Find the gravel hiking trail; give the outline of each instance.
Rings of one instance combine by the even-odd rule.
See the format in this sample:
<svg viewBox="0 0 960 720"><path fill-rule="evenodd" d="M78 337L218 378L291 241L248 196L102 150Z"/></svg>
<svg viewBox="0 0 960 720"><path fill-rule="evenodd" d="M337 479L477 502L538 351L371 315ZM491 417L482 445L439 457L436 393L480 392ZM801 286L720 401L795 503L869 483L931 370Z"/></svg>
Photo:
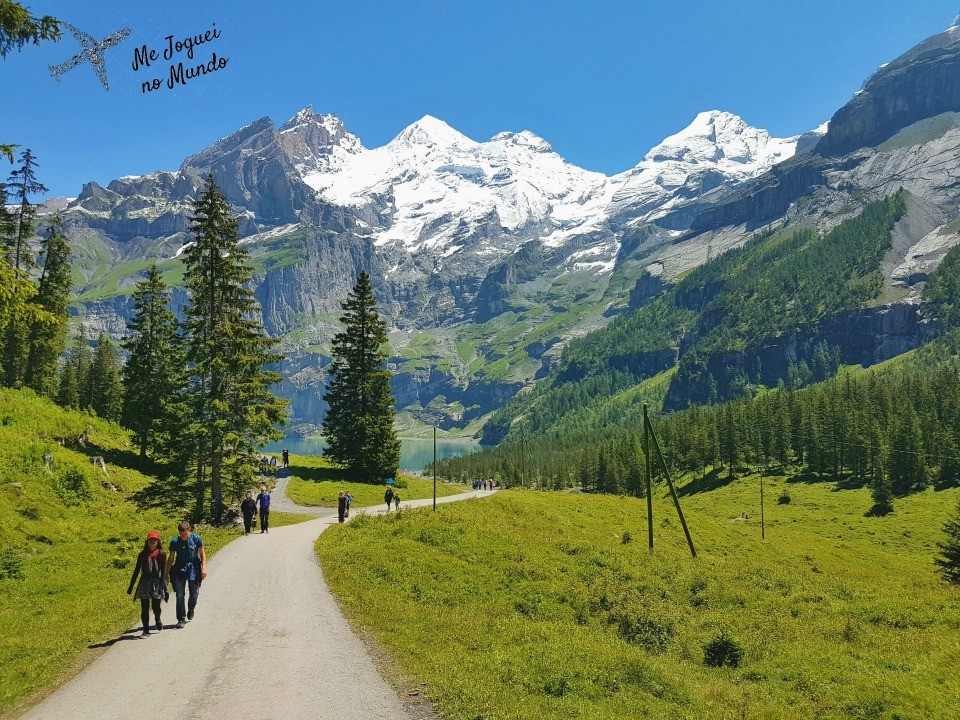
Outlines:
<svg viewBox="0 0 960 720"><path fill-rule="evenodd" d="M318 536L337 519L335 512L324 508L304 508L319 518L237 538L208 561L208 578L203 582L195 619L182 629L176 629L175 597L163 605L164 631L139 640L139 628L122 636L86 669L21 716L24 720L227 720L372 719L410 720L423 714L403 703L389 683L380 676L366 646L351 632L324 580L313 547ZM489 495L486 491L438 498L438 504ZM404 501L403 508L429 506L433 499ZM384 506L352 509L352 515L382 512ZM293 504L283 497L282 508L288 512Z"/></svg>

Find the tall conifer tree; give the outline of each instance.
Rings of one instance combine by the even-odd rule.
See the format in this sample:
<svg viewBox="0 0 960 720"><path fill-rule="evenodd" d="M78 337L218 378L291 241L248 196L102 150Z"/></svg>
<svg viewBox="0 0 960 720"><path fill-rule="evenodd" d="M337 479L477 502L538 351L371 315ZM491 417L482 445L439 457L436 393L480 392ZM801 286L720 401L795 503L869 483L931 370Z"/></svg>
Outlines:
<svg viewBox="0 0 960 720"><path fill-rule="evenodd" d="M116 348L105 333L101 332L99 336L90 369L90 382L91 405L93 409L99 416L112 421L119 421L121 416L123 397L123 389L119 354Z"/></svg>
<svg viewBox="0 0 960 720"><path fill-rule="evenodd" d="M134 312L127 325L128 333L123 345L129 356L123 370L124 393L123 424L132 430L141 457L163 455L170 442L178 437L186 412L185 401L186 363L176 317L169 308L170 294L155 264L149 270L147 278L138 284L133 294Z"/></svg>
<svg viewBox="0 0 960 720"><path fill-rule="evenodd" d="M55 216L42 245L43 267L39 282L39 289L35 302L50 318L34 321L30 334L28 354L24 382L39 394L52 398L56 396L59 358L65 350L69 315L67 309L71 288L71 268L69 258L70 248L64 232L62 218Z"/></svg>
<svg viewBox="0 0 960 720"><path fill-rule="evenodd" d="M194 516L221 520L225 494L237 499L250 484L257 463L259 446L282 435L276 426L285 422L287 402L273 395L269 387L280 381L279 373L264 368L282 359L272 350L276 342L267 335L258 317L259 307L248 286L252 275L246 250L240 245L236 219L231 214L225 197L219 193L211 175L199 198L194 202L190 228L195 240L184 253L189 304L186 309L187 359L190 364L191 445L182 449L181 455L193 458L192 467L195 505ZM209 513L204 507L209 495Z"/></svg>
<svg viewBox="0 0 960 720"><path fill-rule="evenodd" d="M346 466L352 478L369 482L378 482L394 474L399 465L400 445L393 427L394 413L394 398L389 385L391 374L384 366L388 356L384 348L387 342L386 325L379 316L368 273L362 271L346 301L341 304L343 312L340 319L344 329L333 337L330 376L324 398L329 408L323 423L323 431L327 446L325 455Z"/></svg>
<svg viewBox="0 0 960 720"><path fill-rule="evenodd" d="M21 153L19 168L11 172L6 186L16 207L13 212L12 225L12 234L8 241L8 260L17 273L26 274L35 264L28 241L33 234L37 208L30 202L33 196L46 192L47 188L36 179L37 162L29 148Z"/></svg>
<svg viewBox="0 0 960 720"><path fill-rule="evenodd" d="M32 196L48 191L36 178L36 162L31 150L27 149L21 155L19 168L11 172L6 188L16 208L11 217L5 217L3 224L10 227L10 234L5 238L8 261L18 279L26 279L35 264L29 242L34 232L36 208L31 202ZM17 313L8 323L4 339L3 362L5 373L4 381L7 386L19 388L23 383L29 350L29 337L32 320L28 312ZM20 292L19 288L15 287L13 292Z"/></svg>

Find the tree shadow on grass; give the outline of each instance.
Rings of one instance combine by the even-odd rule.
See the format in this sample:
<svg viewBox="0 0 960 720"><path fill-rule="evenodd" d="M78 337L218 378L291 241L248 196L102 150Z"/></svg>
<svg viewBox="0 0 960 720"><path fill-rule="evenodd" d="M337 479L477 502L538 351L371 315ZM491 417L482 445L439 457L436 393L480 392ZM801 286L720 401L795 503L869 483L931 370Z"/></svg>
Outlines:
<svg viewBox="0 0 960 720"><path fill-rule="evenodd" d="M130 449L122 449L101 447L92 442L85 445L77 446L73 450L89 457L102 456L106 464L109 472L111 467L118 467L138 471L149 475L155 468L149 459L141 459L137 451Z"/></svg>
<svg viewBox="0 0 960 720"><path fill-rule="evenodd" d="M736 477L735 473L731 478L730 473L724 469L714 468L701 478L694 479L683 486L678 488L677 492L679 496L687 496L715 490L724 487L732 482Z"/></svg>
<svg viewBox="0 0 960 720"><path fill-rule="evenodd" d="M294 464L290 465L289 474L302 480L312 482L330 482L343 481L347 480L345 471L341 468L333 467L311 467ZM282 477L279 473L278 476Z"/></svg>

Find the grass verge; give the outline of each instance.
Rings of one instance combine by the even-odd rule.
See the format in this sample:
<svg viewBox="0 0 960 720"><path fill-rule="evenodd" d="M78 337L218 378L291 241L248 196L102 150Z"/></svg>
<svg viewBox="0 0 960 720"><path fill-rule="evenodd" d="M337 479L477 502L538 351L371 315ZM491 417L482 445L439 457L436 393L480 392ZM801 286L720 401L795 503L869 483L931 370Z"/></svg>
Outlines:
<svg viewBox="0 0 960 720"><path fill-rule="evenodd" d="M682 500L700 557L691 559L671 503L661 495L655 499L656 552L647 551L645 500L516 490L445 506L437 513L416 510L331 528L316 542L325 577L351 622L374 635L406 673L420 678L441 715L449 720L484 718L835 718L913 719L960 716L960 611L956 593L935 575L932 559L940 528L960 491L926 492L896 501L896 512L886 517L865 517L872 502L866 489L836 491L830 483L791 483L767 477L767 540L760 540L757 477L747 477L700 493L691 487ZM738 666L707 667L707 646L712 653ZM775 501L786 490L790 503Z"/></svg>

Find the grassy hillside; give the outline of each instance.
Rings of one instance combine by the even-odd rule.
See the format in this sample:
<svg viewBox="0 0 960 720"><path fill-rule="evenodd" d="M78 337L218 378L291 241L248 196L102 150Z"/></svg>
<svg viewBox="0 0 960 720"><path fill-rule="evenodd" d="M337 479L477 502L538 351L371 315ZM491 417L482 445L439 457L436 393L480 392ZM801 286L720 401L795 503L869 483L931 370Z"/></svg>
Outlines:
<svg viewBox="0 0 960 720"><path fill-rule="evenodd" d="M77 662L87 648L119 635L139 619L139 606L126 593L134 561L148 530L159 529L166 539L174 536L177 519L155 510L141 511L129 501L131 494L149 482L150 478L131 468L136 460L125 432L116 426L88 415L62 409L28 391L0 390L0 715L11 710L19 700L55 682ZM209 552L213 552L243 531L233 528L201 529ZM100 454L107 459L109 476L92 466L87 457ZM277 526L308 517L275 514L270 521ZM164 620L175 619L173 604L164 605ZM45 470L43 459L48 453L53 456L53 470ZM90 442L82 447L76 439L87 430Z"/></svg>
<svg viewBox="0 0 960 720"><path fill-rule="evenodd" d="M345 481L337 467L320 457L291 455L291 477L286 488L288 497L298 504L310 506L336 507L339 492L348 491L353 494L353 507L378 505L382 503L385 486ZM401 497L401 501L433 497L433 480L402 475L398 480L397 491ZM437 480L437 497L459 494L467 489L458 484L445 483Z"/></svg>
<svg viewBox="0 0 960 720"><path fill-rule="evenodd" d="M932 560L941 524L960 496L960 491L924 492L899 501L896 512L886 517L866 517L872 502L866 489L836 491L831 483L806 484L765 477L767 538L760 541L758 477L746 477L708 492L687 486L683 502L700 557L691 560L671 504L659 492L655 505L656 550L647 552L645 502L627 498L514 490L444 507L440 513L413 511L375 520L364 518L325 533L316 544L327 580L352 622L373 632L407 675L420 679L444 718L673 718L713 720L721 718L913 718L960 717L960 610L957 593L937 578ZM739 667L706 667L704 645L726 635L743 650Z"/></svg>

